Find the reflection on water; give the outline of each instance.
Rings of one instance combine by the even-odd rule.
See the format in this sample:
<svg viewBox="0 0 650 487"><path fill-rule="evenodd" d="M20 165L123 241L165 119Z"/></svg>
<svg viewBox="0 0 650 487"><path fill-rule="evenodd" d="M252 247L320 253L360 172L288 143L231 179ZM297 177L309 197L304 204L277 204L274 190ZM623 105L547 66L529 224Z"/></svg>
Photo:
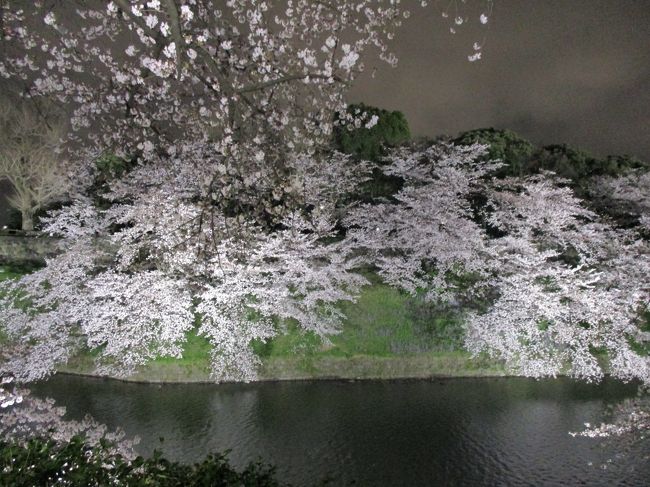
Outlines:
<svg viewBox="0 0 650 487"><path fill-rule="evenodd" d="M570 437L567 432L580 430L585 422L600 423L606 404L635 394L635 386L609 381L594 386L565 379L539 381L524 379L457 379L429 381L352 382L305 382L234 385L148 385L59 375L32 388L37 395L54 397L58 403L67 407L70 417L79 418L88 413L111 427L121 426L128 434L141 436L140 453L148 456L157 447L170 458L193 463L212 451L231 449L230 459L237 467L259 458L278 466L279 478L303 486L329 475L337 478L335 484L406 486L469 485L528 485L532 486L591 485L648 485L650 466L640 458L650 453L648 443L605 471L597 467L617 452L600 448L594 440Z"/></svg>

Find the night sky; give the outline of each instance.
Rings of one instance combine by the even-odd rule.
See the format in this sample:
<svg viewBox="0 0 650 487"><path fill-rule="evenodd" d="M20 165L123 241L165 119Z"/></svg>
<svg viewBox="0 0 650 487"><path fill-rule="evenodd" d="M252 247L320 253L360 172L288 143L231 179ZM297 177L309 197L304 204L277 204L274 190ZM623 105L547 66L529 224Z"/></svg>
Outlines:
<svg viewBox="0 0 650 487"><path fill-rule="evenodd" d="M567 143L598 156L610 154L630 154L650 161L650 0L496 0L487 26L480 25L481 0L470 0L462 13L469 19L454 36L449 33L450 20L441 18L441 6L449 4L449 0L439 0L425 8L415 7L393 42L394 50L400 60L395 70L382 62L368 62L364 75L357 80L349 96L351 102L361 101L376 106L405 113L415 136L455 135L461 131L490 126L510 129L538 144ZM467 58L475 41L484 42L482 61L470 63ZM8 185L0 183L0 225L6 223L6 203L1 199ZM371 79L372 68L376 66L376 77Z"/></svg>
<svg viewBox="0 0 650 487"><path fill-rule="evenodd" d="M608 0L495 0L494 9L486 28L478 22L479 10L466 10L469 20L456 35L449 34L449 20L442 19L440 7L447 4L447 0L443 0L424 9L417 7L396 37L393 45L400 62L395 70L381 63L373 63L356 83L348 101L360 101L383 108L405 112L414 135L454 135L461 131L488 126L510 129L538 144L567 143L599 156L628 153L650 161L650 1ZM482 41L484 37L483 60L473 63L467 61L474 41ZM378 69L374 80L369 76L373 65ZM475 7L479 0L469 0Z"/></svg>

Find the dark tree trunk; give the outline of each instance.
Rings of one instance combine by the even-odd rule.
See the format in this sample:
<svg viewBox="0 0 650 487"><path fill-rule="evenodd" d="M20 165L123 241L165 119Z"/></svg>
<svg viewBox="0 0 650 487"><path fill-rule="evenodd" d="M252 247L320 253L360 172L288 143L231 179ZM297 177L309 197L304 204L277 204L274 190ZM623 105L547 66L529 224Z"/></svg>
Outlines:
<svg viewBox="0 0 650 487"><path fill-rule="evenodd" d="M22 230L25 231L33 231L34 229L34 217L33 212L32 212L28 210L23 210L21 211L22 219Z"/></svg>

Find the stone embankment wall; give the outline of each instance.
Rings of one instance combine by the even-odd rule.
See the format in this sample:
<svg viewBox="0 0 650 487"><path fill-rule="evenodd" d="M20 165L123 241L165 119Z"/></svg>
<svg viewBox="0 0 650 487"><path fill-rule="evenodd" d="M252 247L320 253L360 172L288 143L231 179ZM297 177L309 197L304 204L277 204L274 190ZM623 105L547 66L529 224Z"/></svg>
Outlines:
<svg viewBox="0 0 650 487"><path fill-rule="evenodd" d="M46 257L51 257L55 255L60 251L61 239L44 235L37 232L3 231L0 234L0 265L17 265L15 266L44 264Z"/></svg>

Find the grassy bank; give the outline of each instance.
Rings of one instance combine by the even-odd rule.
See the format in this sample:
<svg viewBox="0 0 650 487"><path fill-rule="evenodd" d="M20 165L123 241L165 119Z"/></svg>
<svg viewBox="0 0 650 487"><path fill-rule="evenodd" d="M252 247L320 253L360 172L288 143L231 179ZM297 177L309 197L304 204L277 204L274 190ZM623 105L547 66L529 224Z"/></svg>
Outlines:
<svg viewBox="0 0 650 487"><path fill-rule="evenodd" d="M0 266L0 281L10 278L18 277L25 273L25 270L21 268L16 268L5 266Z"/></svg>
<svg viewBox="0 0 650 487"><path fill-rule="evenodd" d="M265 359L259 373L259 380L314 380L337 379L353 380L374 379L425 379L439 377L462 377L501 376L506 375L502 367L487 361L476 361L463 352L448 352L435 354L420 354L408 356L382 357L363 355L348 357L316 357L307 361L300 357L293 357ZM182 361L168 362L154 361L126 380L144 382L215 382L210 376L208 362L187 363ZM93 362L84 358L77 358L69 364L60 368L60 372L88 375L93 375Z"/></svg>
<svg viewBox="0 0 650 487"><path fill-rule="evenodd" d="M279 336L266 343L255 343L253 348L263 362L258 376L264 380L323 379L327 378L360 379L428 378L438 376L471 376L504 375L504 370L499 365L484 358L474 359L462 350L462 326L460 316L456 310L438 307L384 285L374 275L369 275L373 284L364 289L357 303L342 303L347 318L340 334L331 337L331 343L325 343L313 333L303 332L293 322L279 325ZM141 381L182 382L210 381L210 345L206 339L191 332L187 338L182 359L159 357L129 379ZM61 371L73 373L93 374L94 366L93 355L89 353L74 357ZM18 273L6 271L0 277L15 277Z"/></svg>
<svg viewBox="0 0 650 487"><path fill-rule="evenodd" d="M498 364L485 358L473 358L462 350L462 331L460 318L455 311L436 307L375 281L364 289L357 303L344 303L342 306L347 318L340 334L331 337L331 343L325 344L315 334L303 332L290 322L280 329L281 334L269 342L254 344L254 349L263 362L258 377L263 380L339 379L380 379L483 376L505 375L504 369ZM210 345L206 339L193 333L188 336L182 359L158 358L129 379L138 381L185 382L211 381L209 362ZM76 358L60 370L73 373L90 373L94 369L91 355L83 355Z"/></svg>

